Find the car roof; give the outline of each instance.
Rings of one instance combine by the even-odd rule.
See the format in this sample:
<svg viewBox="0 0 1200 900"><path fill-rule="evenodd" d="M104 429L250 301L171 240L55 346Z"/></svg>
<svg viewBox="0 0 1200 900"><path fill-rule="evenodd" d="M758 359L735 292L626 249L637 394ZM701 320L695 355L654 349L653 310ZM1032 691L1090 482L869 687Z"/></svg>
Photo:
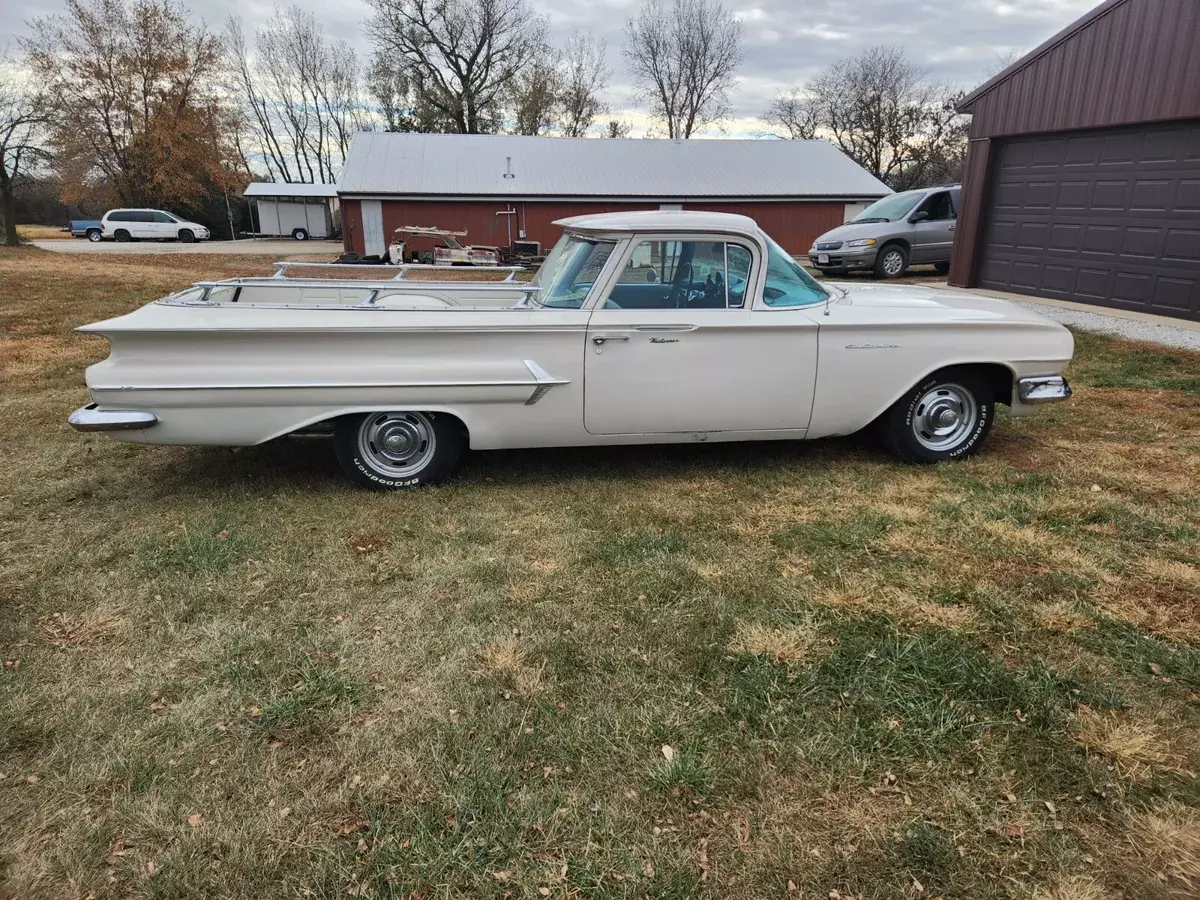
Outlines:
<svg viewBox="0 0 1200 900"><path fill-rule="evenodd" d="M561 219L554 223L571 232L592 235L620 235L648 231L677 232L727 232L754 237L760 232L755 220L746 216L728 213L687 210L641 210L635 211L589 214Z"/></svg>

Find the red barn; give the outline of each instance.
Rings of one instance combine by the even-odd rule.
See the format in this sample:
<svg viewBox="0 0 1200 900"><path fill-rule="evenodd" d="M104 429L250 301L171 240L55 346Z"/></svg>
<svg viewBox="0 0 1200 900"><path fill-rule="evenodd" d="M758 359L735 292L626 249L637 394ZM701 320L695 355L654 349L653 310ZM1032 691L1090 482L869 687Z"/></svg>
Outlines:
<svg viewBox="0 0 1200 900"><path fill-rule="evenodd" d="M468 232L467 243L508 247L515 240L537 241L548 251L560 234L553 221L578 214L641 209L694 209L740 213L752 217L791 253L804 253L817 235L844 222L870 203L892 191L826 141L737 140L578 139L497 135L362 133L356 134L339 184L345 249L361 254L383 254L397 227L418 225Z"/></svg>

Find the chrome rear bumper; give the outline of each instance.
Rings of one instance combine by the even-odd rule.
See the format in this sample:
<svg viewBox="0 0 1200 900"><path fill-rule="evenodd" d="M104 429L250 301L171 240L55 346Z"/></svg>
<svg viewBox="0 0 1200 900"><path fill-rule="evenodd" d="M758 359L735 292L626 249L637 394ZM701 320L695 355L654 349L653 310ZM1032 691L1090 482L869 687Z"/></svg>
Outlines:
<svg viewBox="0 0 1200 900"><path fill-rule="evenodd" d="M155 414L141 410L115 409L101 409L94 403L80 408L69 416L68 423L80 432L88 432L143 429L153 426L158 421Z"/></svg>
<svg viewBox="0 0 1200 900"><path fill-rule="evenodd" d="M1034 376L1019 379L1017 383L1017 392L1020 402L1030 404L1056 402L1068 399L1072 394L1072 390L1064 377L1060 376Z"/></svg>

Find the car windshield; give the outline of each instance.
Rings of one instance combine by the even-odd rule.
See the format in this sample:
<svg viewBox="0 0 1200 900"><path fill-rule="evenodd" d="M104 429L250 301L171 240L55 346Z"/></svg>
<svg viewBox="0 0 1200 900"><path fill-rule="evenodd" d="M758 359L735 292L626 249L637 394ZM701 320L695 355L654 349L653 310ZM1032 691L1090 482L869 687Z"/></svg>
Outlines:
<svg viewBox="0 0 1200 900"><path fill-rule="evenodd" d="M772 307L789 307L804 306L824 301L830 297L830 293L823 287L785 250L764 233L761 233L768 246L766 277L763 295L765 305Z"/></svg>
<svg viewBox="0 0 1200 900"><path fill-rule="evenodd" d="M923 196L923 192L913 192L892 195L881 199L872 204L856 216L852 221L859 223L874 221L892 222L906 216Z"/></svg>
<svg viewBox="0 0 1200 900"><path fill-rule="evenodd" d="M549 254L532 282L542 289L537 300L545 306L561 308L580 308L596 278L615 247L615 242L588 239L574 235L564 235Z"/></svg>

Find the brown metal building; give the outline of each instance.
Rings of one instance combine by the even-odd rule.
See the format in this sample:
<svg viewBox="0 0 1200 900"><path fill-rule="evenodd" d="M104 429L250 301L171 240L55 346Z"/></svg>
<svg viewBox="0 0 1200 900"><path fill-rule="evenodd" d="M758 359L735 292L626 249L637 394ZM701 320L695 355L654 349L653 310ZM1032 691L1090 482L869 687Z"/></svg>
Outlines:
<svg viewBox="0 0 1200 900"><path fill-rule="evenodd" d="M356 135L339 184L345 248L356 253L382 253L397 227L420 225L467 232L468 243L505 246L516 240L538 241L547 250L560 236L554 220L587 213L666 208L736 212L750 216L789 251L803 254L819 234L839 225L891 190L825 141L582 139L489 135L363 133Z"/></svg>
<svg viewBox="0 0 1200 900"><path fill-rule="evenodd" d="M1200 320L1200 0L1108 0L968 95L958 109L973 116L950 284L1065 299Z"/></svg>

